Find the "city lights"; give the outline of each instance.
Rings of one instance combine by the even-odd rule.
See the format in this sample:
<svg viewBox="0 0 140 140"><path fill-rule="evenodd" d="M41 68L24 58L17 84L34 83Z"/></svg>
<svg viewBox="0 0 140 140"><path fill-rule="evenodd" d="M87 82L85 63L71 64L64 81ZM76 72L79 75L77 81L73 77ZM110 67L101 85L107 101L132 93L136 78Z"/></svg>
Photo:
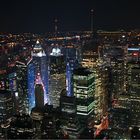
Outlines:
<svg viewBox="0 0 140 140"><path fill-rule="evenodd" d="M104 140L121 139L119 140L140 139L140 23L139 12L140 14L139 2L129 1L111 1L87 0L51 1L28 0L30 1L1 1L0 16L1 21L0 30L0 139L8 140L17 139L61 139L85 139L96 140L94 139Z"/></svg>

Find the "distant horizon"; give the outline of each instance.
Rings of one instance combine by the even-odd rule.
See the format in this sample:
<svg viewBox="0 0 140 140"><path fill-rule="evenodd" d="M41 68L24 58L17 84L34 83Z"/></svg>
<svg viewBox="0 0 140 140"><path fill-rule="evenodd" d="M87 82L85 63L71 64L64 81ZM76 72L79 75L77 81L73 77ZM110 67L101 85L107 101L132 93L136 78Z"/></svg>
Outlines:
<svg viewBox="0 0 140 140"><path fill-rule="evenodd" d="M90 30L91 24L91 9L93 9L93 26L95 29L110 30L127 29L131 29L140 28L140 20L139 15L140 11L139 4L140 6L140 1L135 0L131 1L125 0L119 0L115 1L109 0L105 1L93 0L69 0L71 1L61 0L58 1L54 0L17 0L5 0L1 2L0 9L0 20L1 18L0 27L0 31L5 32L18 32L16 33L25 32L35 32L33 33L54 31L54 24L55 26L54 20L57 19L58 21L58 31L71 31Z"/></svg>
<svg viewBox="0 0 140 140"><path fill-rule="evenodd" d="M40 32L27 31L23 32L25 31L20 32L16 32L15 30L15 32L13 31L9 32L5 31L0 31L0 34L4 34L2 33L7 34L24 34L25 33L38 34L53 33L55 33L55 31L48 31L44 32L46 31ZM116 29L105 29L99 28L101 29L94 29L94 31L93 32L102 31L114 32L117 31L122 31L126 32L135 31L137 30L140 31L140 28L128 29L118 29L120 28ZM93 31L89 30L67 30L65 31L58 31L58 33L75 32L91 32Z"/></svg>

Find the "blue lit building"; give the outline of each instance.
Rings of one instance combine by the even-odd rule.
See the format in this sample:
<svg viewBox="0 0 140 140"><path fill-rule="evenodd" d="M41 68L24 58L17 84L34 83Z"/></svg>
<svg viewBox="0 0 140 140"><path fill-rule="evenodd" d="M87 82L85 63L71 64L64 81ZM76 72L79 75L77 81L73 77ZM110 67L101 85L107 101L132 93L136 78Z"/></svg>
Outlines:
<svg viewBox="0 0 140 140"><path fill-rule="evenodd" d="M12 70L8 75L9 83L9 90L11 91L12 99L13 97L14 107L14 112L15 114L21 111L22 111L23 108L22 107L23 103L21 99L20 101L21 96L21 92L19 92L17 80L17 74L15 70L16 69Z"/></svg>
<svg viewBox="0 0 140 140"><path fill-rule="evenodd" d="M35 83L35 69L33 63L30 63L28 66L28 91L29 105L29 110L31 110L35 105L35 93L34 95L35 89L34 87Z"/></svg>
<svg viewBox="0 0 140 140"><path fill-rule="evenodd" d="M35 108L35 85L39 83L41 83L43 87L44 93L44 104L49 103L48 94L48 66L46 62L47 62L47 58L45 52L39 42L40 41L37 41L35 46L34 47L32 53L31 51L32 59L28 66L28 85L29 101L30 111L34 106ZM38 75L40 75L40 77L38 80Z"/></svg>
<svg viewBox="0 0 140 140"><path fill-rule="evenodd" d="M79 65L79 63L80 59L79 61L80 56L78 52L78 49L76 48L73 47L75 46L65 46L67 47L62 49L62 53L63 53L67 64L66 65L66 86L67 96L73 96L73 70L77 68Z"/></svg>
<svg viewBox="0 0 140 140"><path fill-rule="evenodd" d="M73 87L72 76L72 72L71 67L69 62L67 62L66 69L66 86L67 96L73 96Z"/></svg>
<svg viewBox="0 0 140 140"><path fill-rule="evenodd" d="M19 112L22 113L22 112L27 113L29 112L28 99L28 91L27 91L28 89L27 84L28 86L27 81L28 81L27 76L27 66L25 62L17 61L16 60L16 65L13 67L9 67L7 71L8 71L8 75L7 77L8 81L6 81L5 86L7 86L6 88L11 91L12 99L13 97L14 109L14 114L19 113Z"/></svg>
<svg viewBox="0 0 140 140"><path fill-rule="evenodd" d="M78 60L77 62L76 59L69 58L67 59L66 70L66 86L67 96L74 96L73 93L73 70L78 67L78 62L77 64Z"/></svg>

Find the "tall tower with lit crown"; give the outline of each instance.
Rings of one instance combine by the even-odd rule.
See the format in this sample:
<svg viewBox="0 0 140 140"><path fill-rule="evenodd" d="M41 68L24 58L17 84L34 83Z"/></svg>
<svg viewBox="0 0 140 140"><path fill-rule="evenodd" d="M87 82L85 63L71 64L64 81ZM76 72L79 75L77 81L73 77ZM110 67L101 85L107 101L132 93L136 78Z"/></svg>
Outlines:
<svg viewBox="0 0 140 140"><path fill-rule="evenodd" d="M48 90L48 66L46 62L47 62L47 59L46 54L39 41L37 39L37 41L34 47L32 52L31 53L32 57L32 61L30 62L32 65L32 70L29 74L30 78L28 78L29 82L28 80L29 86L28 85L29 89L29 95L30 95L29 97L30 111L34 106L35 108L35 100L36 96L35 95L35 89L37 84L42 85L44 94L43 93L44 97L44 104L48 103L49 105ZM30 89L31 87L32 89L31 91ZM32 75L34 76L31 76Z"/></svg>
<svg viewBox="0 0 140 140"><path fill-rule="evenodd" d="M66 75L65 72L65 66L64 57L62 53L61 54L61 50L58 46L54 48L53 48L51 53L49 55L49 66L50 70L49 79L49 94L50 104L53 105L54 108L58 107L60 103L60 94L62 90L66 88L65 75Z"/></svg>

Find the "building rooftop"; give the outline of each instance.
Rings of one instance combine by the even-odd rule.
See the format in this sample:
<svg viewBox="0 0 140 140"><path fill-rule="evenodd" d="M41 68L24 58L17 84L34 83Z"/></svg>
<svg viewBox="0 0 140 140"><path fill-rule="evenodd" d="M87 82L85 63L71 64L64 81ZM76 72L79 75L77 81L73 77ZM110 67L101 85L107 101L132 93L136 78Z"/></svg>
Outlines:
<svg viewBox="0 0 140 140"><path fill-rule="evenodd" d="M93 73L89 70L89 69L81 67L81 68L74 69L73 74L74 72L74 76L75 75L87 76Z"/></svg>
<svg viewBox="0 0 140 140"><path fill-rule="evenodd" d="M6 90L5 90L0 90L0 95L4 95L7 94L5 95L10 94L10 91Z"/></svg>

